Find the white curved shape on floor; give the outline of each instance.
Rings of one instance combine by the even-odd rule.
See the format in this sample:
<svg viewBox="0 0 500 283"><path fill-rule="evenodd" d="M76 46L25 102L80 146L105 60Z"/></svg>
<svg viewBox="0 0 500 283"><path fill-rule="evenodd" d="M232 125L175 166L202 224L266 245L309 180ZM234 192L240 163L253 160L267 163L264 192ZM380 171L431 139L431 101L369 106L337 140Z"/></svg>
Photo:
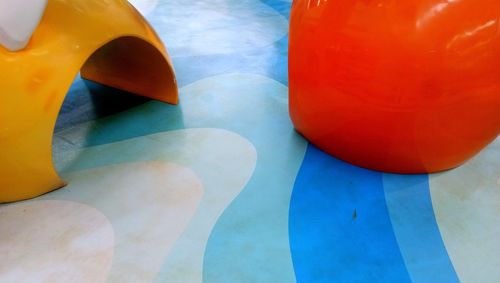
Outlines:
<svg viewBox="0 0 500 283"><path fill-rule="evenodd" d="M97 208L108 217L115 231L115 253L111 270L107 282L152 282L155 278L164 261L166 256L176 241L183 232L197 209L203 194L203 187L197 176L188 168L174 164L160 161L143 162L113 165L71 173L65 176L71 183L65 188L46 197L50 198L78 200ZM112 146L108 149L113 151Z"/></svg>
<svg viewBox="0 0 500 283"><path fill-rule="evenodd" d="M116 254L110 276L110 282L153 282L160 268L170 268L181 272L170 275L177 277L175 282L201 282L205 247L213 227L222 213L243 189L253 173L257 159L256 151L252 144L239 135L226 130L206 128L204 129L189 129L165 132L83 149L76 149L60 153L59 167L64 171L74 171L63 175L70 185L66 188L54 192L44 197L52 199L78 200L98 208L109 218L115 229L116 235ZM168 162L184 168L167 167L154 174L161 162ZM203 191L203 196L194 181L188 182L194 175L199 178ZM143 167L129 163L142 161L151 164L151 160L159 164ZM71 130L77 133L87 126L84 124ZM144 259L139 255L148 255Z"/></svg>
<svg viewBox="0 0 500 283"><path fill-rule="evenodd" d="M491 283L498 282L500 275L500 227L498 217L500 210L500 139L498 139L472 160L460 167L443 173L430 176L430 184L432 199L436 217L444 242L457 273L462 282L476 282Z"/></svg>
<svg viewBox="0 0 500 283"><path fill-rule="evenodd" d="M17 204L0 206L0 253L1 257L0 270L0 282L20 282L27 283L31 282L74 283L96 283L105 282L110 269L113 255L114 236L113 229L107 218L96 209L83 204L67 201L51 201L30 201Z"/></svg>
<svg viewBox="0 0 500 283"><path fill-rule="evenodd" d="M0 45L11 51L17 51L23 49L28 43L32 35L39 23L45 11L48 0L0 0Z"/></svg>

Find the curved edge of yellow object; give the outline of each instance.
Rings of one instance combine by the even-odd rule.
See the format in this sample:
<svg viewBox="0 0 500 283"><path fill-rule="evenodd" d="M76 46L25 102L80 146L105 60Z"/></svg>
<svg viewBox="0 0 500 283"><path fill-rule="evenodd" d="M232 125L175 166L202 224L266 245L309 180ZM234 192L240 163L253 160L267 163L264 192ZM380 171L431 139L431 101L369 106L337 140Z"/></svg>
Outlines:
<svg viewBox="0 0 500 283"><path fill-rule="evenodd" d="M46 11L28 46L20 52L9 52L0 45L0 92L2 93L0 107L0 203L16 201L32 198L64 186L64 182L58 175L52 163L52 138L56 120L61 106L68 90L79 71L84 78L117 88L173 104L178 104L178 92L172 63L164 46L154 31L140 14L126 0L49 0Z"/></svg>

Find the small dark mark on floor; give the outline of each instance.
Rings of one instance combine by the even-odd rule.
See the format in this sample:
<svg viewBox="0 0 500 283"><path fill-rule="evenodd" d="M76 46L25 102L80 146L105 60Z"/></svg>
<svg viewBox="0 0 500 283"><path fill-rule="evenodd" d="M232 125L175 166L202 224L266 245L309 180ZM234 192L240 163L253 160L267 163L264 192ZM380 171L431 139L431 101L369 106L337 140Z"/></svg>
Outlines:
<svg viewBox="0 0 500 283"><path fill-rule="evenodd" d="M353 216L353 220L356 220L357 218L357 211L358 210L354 209Z"/></svg>

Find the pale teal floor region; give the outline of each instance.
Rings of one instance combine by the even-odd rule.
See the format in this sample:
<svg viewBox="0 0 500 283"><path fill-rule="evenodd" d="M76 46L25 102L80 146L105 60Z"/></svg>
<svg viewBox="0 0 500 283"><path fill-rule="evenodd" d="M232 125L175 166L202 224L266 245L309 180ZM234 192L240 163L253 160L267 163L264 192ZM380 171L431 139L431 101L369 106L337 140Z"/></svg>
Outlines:
<svg viewBox="0 0 500 283"><path fill-rule="evenodd" d="M288 33L288 21L284 16L268 5L256 0L209 0L201 1L169 0L156 3L156 8L147 14L147 18L155 28L157 32L165 43L173 57L187 57L222 54L240 53L267 46L277 41Z"/></svg>
<svg viewBox="0 0 500 283"><path fill-rule="evenodd" d="M430 194L429 175L409 175L383 174L383 184L385 196L385 200L392 225L392 228L407 269L413 283L442 282L450 283L459 282L456 272L442 239L439 227L436 221L432 201Z"/></svg>
<svg viewBox="0 0 500 283"><path fill-rule="evenodd" d="M217 223L207 244L203 272L203 282L294 282L295 280L288 239L288 219L289 203L294 181L305 154L307 142L295 132L288 115L288 88L280 83L266 77L250 74L228 74L204 79L182 88L180 92L181 102L179 106L169 106L159 102L150 102L120 114L98 120L79 127L78 131L71 129L61 131L56 134L56 149L67 150L84 146L105 144L165 131L187 128L219 128L228 130L238 134L252 143L257 152L257 162L254 174L243 191L225 211ZM185 254L183 248L174 248L161 271L157 282L164 282L173 274L177 274L179 270L172 270L172 262L181 261ZM99 164L87 163L83 165L78 160L79 156L58 156L66 165L59 170L71 171L91 168Z"/></svg>
<svg viewBox="0 0 500 283"><path fill-rule="evenodd" d="M458 168L430 176L430 191L436 219L444 242L461 282L468 282L500 283L500 223L499 219L500 213L500 137L476 156Z"/></svg>
<svg viewBox="0 0 500 283"><path fill-rule="evenodd" d="M304 157L307 143L294 130L288 115L288 89L283 85L267 78L255 75L232 74L202 80L187 87L183 91L188 95L197 96L185 100L184 106L197 110L186 113L184 120L187 126L200 126L207 123L213 127L218 126L238 133L252 142L257 150L258 160L255 172L245 189L224 213L215 227L206 249L203 282L295 282L288 237L288 216L290 199L295 179Z"/></svg>

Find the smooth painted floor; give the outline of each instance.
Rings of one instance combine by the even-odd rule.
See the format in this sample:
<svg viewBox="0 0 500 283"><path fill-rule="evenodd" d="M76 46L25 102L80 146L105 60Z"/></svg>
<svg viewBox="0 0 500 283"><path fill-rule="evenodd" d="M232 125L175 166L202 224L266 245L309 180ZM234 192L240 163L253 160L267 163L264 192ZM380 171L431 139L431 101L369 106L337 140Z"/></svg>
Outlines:
<svg viewBox="0 0 500 283"><path fill-rule="evenodd" d="M291 0L133 0L134 4L150 21L165 42L173 59L179 82L181 101L180 106L172 106L76 79L61 111L54 139L54 156L59 171L69 183L67 187L30 201L0 206L0 282L132 282L288 283L343 282L493 282L500 281L500 139L478 156L460 168L439 174L406 176L380 173L353 166L329 156L308 143L294 131L288 116L287 95L287 62L288 20Z"/></svg>

